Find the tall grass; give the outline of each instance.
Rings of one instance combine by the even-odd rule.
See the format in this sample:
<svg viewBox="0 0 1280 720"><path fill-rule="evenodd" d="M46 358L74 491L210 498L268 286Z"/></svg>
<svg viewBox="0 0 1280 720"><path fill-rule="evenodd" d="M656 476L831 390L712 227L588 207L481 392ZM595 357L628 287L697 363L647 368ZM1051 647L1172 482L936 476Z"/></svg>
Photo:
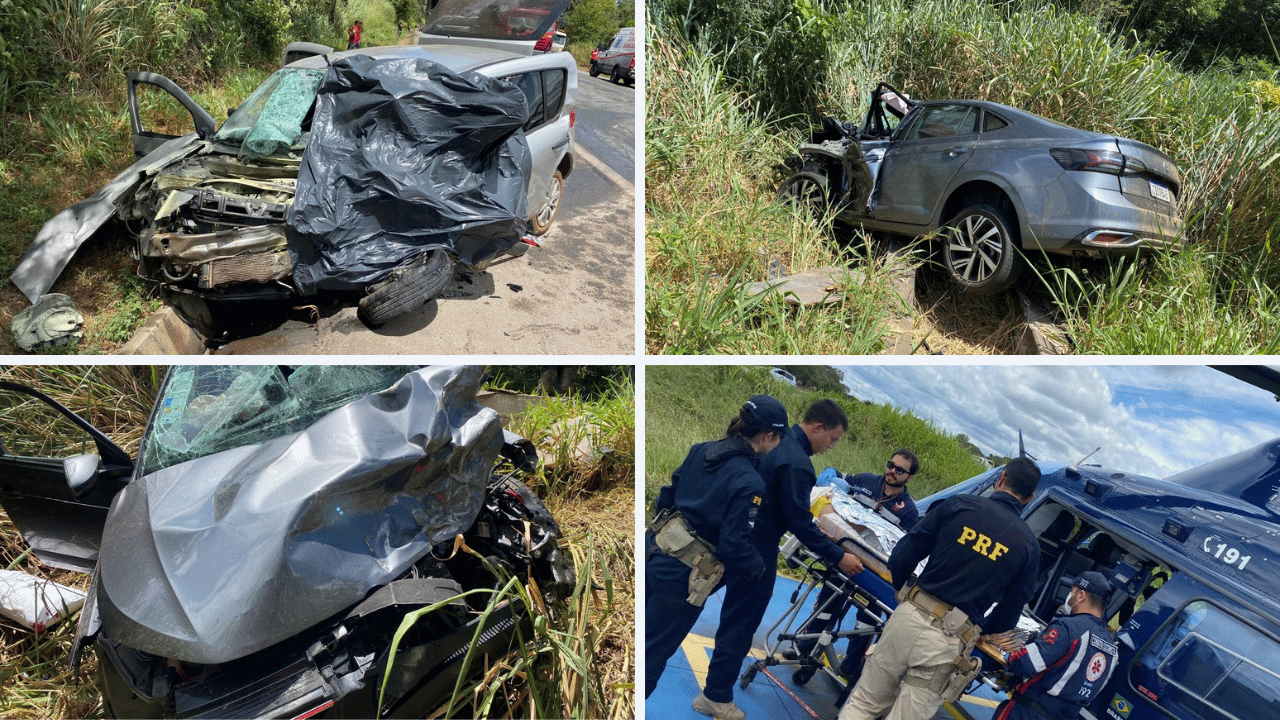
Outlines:
<svg viewBox="0 0 1280 720"><path fill-rule="evenodd" d="M811 263L839 261L838 251L811 234L781 232L767 203L781 175L769 169L807 135L809 123L826 114L857 119L865 112L866 93L881 79L919 98L977 98L1013 105L1079 128L1134 138L1170 153L1184 173L1180 203L1190 252L1167 266L1202 278L1194 302L1182 302L1175 310L1198 316L1172 326L1158 346L1146 341L1148 317L1125 319L1106 310L1126 302L1111 291L1072 296L1075 303L1109 296L1109 306L1070 305L1062 294L1057 299L1074 335L1087 336L1104 322L1134 337L1131 348L1180 347L1182 352L1250 352L1267 344L1255 331L1243 331L1234 341L1204 334L1204 328L1242 322L1248 328L1263 328L1280 310L1275 294L1265 290L1280 283L1280 261L1272 251L1280 221L1280 120L1252 78L1237 78L1219 70L1183 73L1171 59L1103 29L1097 17L1069 13L1044 0L994 4L979 0L871 0L860 5L792 2L790 19L771 28L804 28L799 37L761 26L735 32L765 50L746 58L726 29L751 18L749 14L730 20L704 13L700 28L679 3L656 3L650 18L648 158L648 285L666 298L697 287L693 278L740 268L749 279L764 280L763 261L747 252L732 254L724 249L740 245L781 255L809 254ZM806 45L806 58L821 57L817 85L778 85L768 64L778 49L794 41ZM1134 277L1135 287L1158 298L1181 288L1187 277L1161 271ZM647 306L650 352L666 352L675 342L652 323L664 316ZM796 331L801 346L817 348L820 342ZM692 268L671 260L697 256Z"/></svg>

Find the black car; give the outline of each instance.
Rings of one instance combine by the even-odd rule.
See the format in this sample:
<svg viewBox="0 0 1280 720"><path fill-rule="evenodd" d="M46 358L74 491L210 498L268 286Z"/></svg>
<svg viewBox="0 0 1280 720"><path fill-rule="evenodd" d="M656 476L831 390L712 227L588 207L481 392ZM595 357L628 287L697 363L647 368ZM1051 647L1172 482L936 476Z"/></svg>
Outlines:
<svg viewBox="0 0 1280 720"><path fill-rule="evenodd" d="M575 583L574 565L559 546L560 530L541 502L515 476L537 462L531 444L502 430L495 412L477 405L481 368L217 366L173 367L163 383L135 459L73 412L33 389L5 382L0 391L25 414L58 421L43 425L37 451L29 434L6 438L0 453L0 502L40 558L51 565L94 573L71 657L74 664L86 646L96 651L107 715L114 717L422 717L451 700L457 679L483 670L482 660L518 652L531 634L533 610L516 596L494 595L508 577L539 587L546 604L567 598ZM513 469L497 472L500 456Z"/></svg>

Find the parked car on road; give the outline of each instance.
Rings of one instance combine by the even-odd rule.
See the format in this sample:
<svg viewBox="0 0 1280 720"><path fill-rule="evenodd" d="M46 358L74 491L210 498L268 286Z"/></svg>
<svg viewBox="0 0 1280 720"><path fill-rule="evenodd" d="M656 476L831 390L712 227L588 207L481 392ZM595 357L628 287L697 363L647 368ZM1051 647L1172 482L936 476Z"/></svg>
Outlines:
<svg viewBox="0 0 1280 720"><path fill-rule="evenodd" d="M567 0L534 1L517 16L495 19L473 0L443 0L434 7L416 46L390 46L340 52L310 43L291 44L280 68L218 127L213 118L170 80L152 72L129 73L128 94L135 152L141 159L92 197L56 215L40 231L10 278L33 303L48 291L80 245L111 223L136 238L140 275L160 283L169 302L207 339L226 339L254 332L255 319L270 317L261 307L330 292L360 294L360 317L375 326L427 302L452 279L457 266L477 273L502 254L521 254L552 225L561 203L564 179L573 171L576 66L565 53L533 54L533 46L565 8ZM175 98L191 115L196 132L178 137L144 129L137 92L151 85Z"/></svg>
<svg viewBox="0 0 1280 720"><path fill-rule="evenodd" d="M619 30L607 48L593 54L593 60L590 67L590 75L595 78L601 74L607 74L612 82L625 81L628 86L634 84L636 65L635 32L634 28L624 28Z"/></svg>
<svg viewBox="0 0 1280 720"><path fill-rule="evenodd" d="M435 367L198 365L169 369L134 457L65 406L24 385L0 381L0 394L8 406L41 424L6 425L0 448L3 507L43 563L93 574L71 653L74 665L85 648L94 649L107 717L425 717L450 702L458 679L476 677L530 640L537 606L554 611L576 586L575 565L559 544L561 531L541 501L518 478L537 464L530 442L503 431L497 413L477 403L483 367ZM531 595L500 596L505 574L533 588Z"/></svg>
<svg viewBox="0 0 1280 720"><path fill-rule="evenodd" d="M1177 204L1183 187L1175 161L1155 148L1130 139L1076 129L1006 105L976 100L914 101L883 82L874 91L862 127L832 118L786 162L792 173L781 185L779 195L824 211L830 209L838 220L869 230L923 236L941 231L936 247L953 282L966 292L987 295L1007 290L1019 276L1028 255L1132 255L1143 249L1174 248L1182 242L1183 221Z"/></svg>

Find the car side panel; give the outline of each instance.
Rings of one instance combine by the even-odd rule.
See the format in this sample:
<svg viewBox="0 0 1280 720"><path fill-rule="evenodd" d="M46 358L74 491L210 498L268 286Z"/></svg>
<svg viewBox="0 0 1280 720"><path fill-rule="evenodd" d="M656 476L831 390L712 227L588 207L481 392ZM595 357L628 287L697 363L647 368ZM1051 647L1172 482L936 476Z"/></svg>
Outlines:
<svg viewBox="0 0 1280 720"><path fill-rule="evenodd" d="M980 135L922 139L896 143L886 152L877 183L878 194L873 213L877 219L914 226L926 227L935 216L947 189L952 185L952 180L970 158Z"/></svg>

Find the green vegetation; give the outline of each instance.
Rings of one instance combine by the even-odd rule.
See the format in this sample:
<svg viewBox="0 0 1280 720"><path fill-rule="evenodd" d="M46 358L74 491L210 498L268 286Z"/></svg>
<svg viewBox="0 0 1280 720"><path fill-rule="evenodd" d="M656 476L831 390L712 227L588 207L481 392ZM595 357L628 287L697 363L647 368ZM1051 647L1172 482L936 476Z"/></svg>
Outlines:
<svg viewBox="0 0 1280 720"><path fill-rule="evenodd" d="M667 484L693 444L723 437L725 429L749 396L766 393L780 400L787 408L792 425L798 423L807 407L823 397L837 401L851 420L848 433L830 452L812 458L817 472L829 466L844 472L881 472L893 451L905 446L917 454L921 463L920 473L912 479L910 489L913 497L921 497L983 472L984 467L963 436L951 436L918 417L886 405L872 405L846 395L794 388L771 377L766 366L650 366L646 372L645 474L646 513L650 513L659 488Z"/></svg>
<svg viewBox="0 0 1280 720"><path fill-rule="evenodd" d="M629 520L635 490L635 402L633 385L624 377L593 401L578 397L552 398L536 410L513 418L513 430L533 439L546 466L527 481L542 498L564 532L563 548L572 555L579 573L579 583L565 607L543 607L532 599L536 589L508 586L505 598L518 594L537 609L533 635L524 651L502 660L490 658L482 681L475 687L460 687L459 703L484 703L489 717L593 717L614 720L635 717L634 579L634 526ZM76 616L37 637L0 619L0 717L55 718L103 717L94 654L90 651L75 676L66 669L77 620ZM129 451L135 452L165 368L148 366L24 366L0 369L0 378L33 386L76 410ZM47 447L49 415L30 402L0 408L0 436L11 450L23 454L81 449ZM81 574L52 570L35 559L7 517L0 510L0 568L18 569L84 589L90 578ZM608 450L582 457L571 451L586 431L573 431L578 418L589 418L591 445Z"/></svg>
<svg viewBox="0 0 1280 720"><path fill-rule="evenodd" d="M882 79L920 98L980 98L1008 104L1081 128L1131 137L1159 148L1175 158L1183 172L1182 209L1188 224L1184 251L1137 266L1119 262L1103 269L1077 268L1063 262L1036 264L1079 353L1144 354L1208 353L1245 354L1273 351L1280 300L1272 290L1280 280L1280 259L1272 250L1280 232L1280 117L1272 111L1274 77L1236 76L1224 70L1182 71L1168 56L1108 32L1097 15L1072 14L1045 0L990 4L984 0L875 0L854 6L809 0L766 0L739 14L707 0L649 3L647 148L646 345L650 353L876 353L893 304L874 259L864 280L850 278L844 303L815 309L780 308L775 299L748 298L737 282L765 280L775 262L793 272L847 262L865 251L858 231L849 248L835 242L827 223L815 223L773 202L779 163L824 115L861 119L869 90ZM938 332L964 335L954 318L933 318ZM1010 351L978 340L978 352Z"/></svg>

